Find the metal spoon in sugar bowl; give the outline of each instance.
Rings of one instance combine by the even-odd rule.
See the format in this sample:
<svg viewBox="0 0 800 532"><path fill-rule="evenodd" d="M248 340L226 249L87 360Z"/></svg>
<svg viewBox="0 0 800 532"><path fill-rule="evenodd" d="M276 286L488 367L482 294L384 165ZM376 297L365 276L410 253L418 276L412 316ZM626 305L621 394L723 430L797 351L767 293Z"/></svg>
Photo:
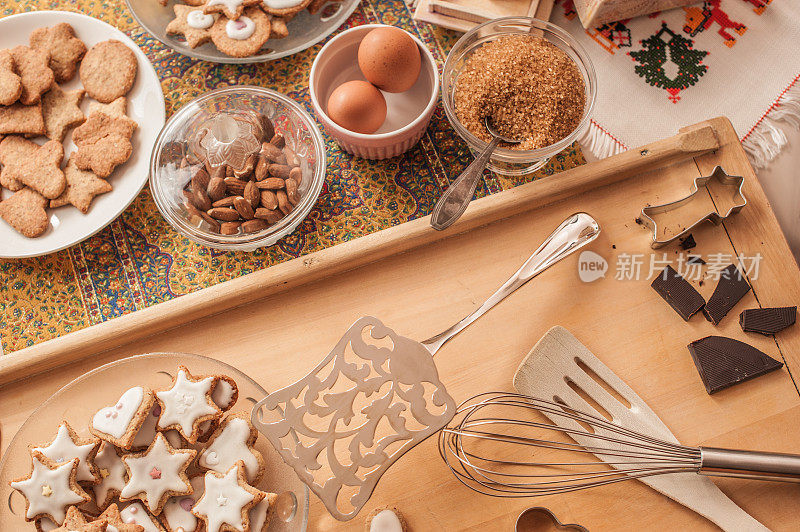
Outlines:
<svg viewBox="0 0 800 532"><path fill-rule="evenodd" d="M502 136L492 125L489 117L485 117L484 124L493 138L484 150L447 189L434 207L431 217L431 226L437 230L444 230L455 222L465 211L475 192L478 181L491 156L500 143L519 144L521 140L512 139Z"/></svg>

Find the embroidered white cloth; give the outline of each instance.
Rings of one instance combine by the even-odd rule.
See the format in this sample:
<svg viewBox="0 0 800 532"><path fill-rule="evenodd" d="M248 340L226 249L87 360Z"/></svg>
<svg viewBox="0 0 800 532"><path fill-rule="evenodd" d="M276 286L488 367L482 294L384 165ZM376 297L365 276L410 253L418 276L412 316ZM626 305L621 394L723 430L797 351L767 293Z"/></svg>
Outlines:
<svg viewBox="0 0 800 532"><path fill-rule="evenodd" d="M569 31L587 50L597 71L598 89L593 122L582 141L596 156L603 157L675 134L680 127L718 116L727 116L733 124L754 164L761 167L774 157L787 142L782 128L800 126L800 0L709 0L686 7L609 24L590 30L583 30L570 0L559 0L550 20Z"/></svg>

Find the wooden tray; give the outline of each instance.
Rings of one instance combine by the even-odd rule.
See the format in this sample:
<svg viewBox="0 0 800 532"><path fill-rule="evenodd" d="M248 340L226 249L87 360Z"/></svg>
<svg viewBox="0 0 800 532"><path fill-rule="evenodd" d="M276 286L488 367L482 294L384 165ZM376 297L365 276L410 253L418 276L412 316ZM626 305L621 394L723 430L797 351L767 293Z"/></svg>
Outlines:
<svg viewBox="0 0 800 532"><path fill-rule="evenodd" d="M677 136L473 202L464 217L445 233L434 232L423 218L107 322L0 358L0 419L6 444L34 407L74 377L110 360L143 352L176 351L208 355L238 367L270 391L294 382L314 366L358 317L372 313L401 334L422 340L450 325L469 312L513 272L552 229L570 213L581 210L596 216L604 232L589 248L607 259L611 268L604 279L584 284L577 275L578 256L570 257L533 281L456 337L435 358L441 377L458 402L480 391L512 390L511 379L518 364L543 333L556 323L565 326L640 394L684 443L796 452L800 422L800 396L789 372L800 372L800 326L792 327L774 338L742 334L735 315L746 307L798 304L800 300L800 272L730 122L722 118L687 128ZM398 506L415 530L511 530L518 512L531 505L549 506L562 522L580 523L592 530L714 530L709 522L635 481L574 494L536 499L490 499L460 486L440 459L433 437L402 458L384 476L363 513L384 505ZM649 232L634 222L642 206L684 197L693 178L708 174L716 164L744 177L748 207L721 226L706 225L694 232L698 253L762 254L758 278L750 278L753 290L716 329L699 315L686 324L649 286L649 281L615 281L616 261L623 253L651 255ZM685 345L711 333L742 339L786 363L786 368L711 396L707 395ZM732 499L773 530L798 530L797 485L719 479L718 484ZM363 530L362 516L348 523L335 522L314 498L311 509L310 530ZM708 281L698 288L708 298L715 284ZM677 257L677 246L660 249L669 257ZM66 364L59 369L30 378L31 373Z"/></svg>
<svg viewBox="0 0 800 532"><path fill-rule="evenodd" d="M554 0L436 0L418 0L413 16L415 20L431 23L449 29L462 32L466 32L480 24L496 18L508 16L528 16L543 20L549 20L554 4Z"/></svg>

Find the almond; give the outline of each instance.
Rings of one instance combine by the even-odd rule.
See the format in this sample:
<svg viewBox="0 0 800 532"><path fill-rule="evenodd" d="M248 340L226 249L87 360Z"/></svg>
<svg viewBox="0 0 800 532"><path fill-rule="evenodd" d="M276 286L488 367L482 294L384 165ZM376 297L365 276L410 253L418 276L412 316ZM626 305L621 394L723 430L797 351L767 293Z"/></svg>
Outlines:
<svg viewBox="0 0 800 532"><path fill-rule="evenodd" d="M202 213L206 216L203 219L206 224L208 224L208 231L215 233L220 233L221 229L221 223L216 220L210 217L206 213Z"/></svg>
<svg viewBox="0 0 800 532"><path fill-rule="evenodd" d="M256 186L260 189L276 190L281 189L285 187L285 183L283 179L275 177L270 177L260 181L256 182Z"/></svg>
<svg viewBox="0 0 800 532"><path fill-rule="evenodd" d="M226 175L226 165L221 165L210 169L209 174L211 179L216 178L223 179Z"/></svg>
<svg viewBox="0 0 800 532"><path fill-rule="evenodd" d="M251 205L248 200L240 196L234 197L234 207L241 217L245 219L245 220L252 219L254 215L254 211Z"/></svg>
<svg viewBox="0 0 800 532"><path fill-rule="evenodd" d="M292 149L287 146L283 147L283 152L286 158L286 164L292 167L299 166L299 161L296 154Z"/></svg>
<svg viewBox="0 0 800 532"><path fill-rule="evenodd" d="M226 177L224 180L226 186L226 190L229 194L239 196L243 195L245 186L247 182L234 177Z"/></svg>
<svg viewBox="0 0 800 532"><path fill-rule="evenodd" d="M260 156L265 159L269 161L274 161L278 159L282 154L281 149L270 143L266 142L262 144L260 152Z"/></svg>
<svg viewBox="0 0 800 532"><path fill-rule="evenodd" d="M205 190L201 189L196 191L192 194L192 204L200 210L206 211L212 208L212 204L211 200L207 194Z"/></svg>
<svg viewBox="0 0 800 532"><path fill-rule="evenodd" d="M274 177L284 179L288 178L290 173L291 169L288 165L276 164L270 164L268 168L269 174Z"/></svg>
<svg viewBox="0 0 800 532"><path fill-rule="evenodd" d="M233 170L231 166L227 165L225 165L225 173L226 177L234 177L235 175Z"/></svg>
<svg viewBox="0 0 800 532"><path fill-rule="evenodd" d="M278 133L277 133L271 138L270 143L280 149L281 149L286 145L285 140L285 139L282 134Z"/></svg>
<svg viewBox="0 0 800 532"><path fill-rule="evenodd" d="M251 154L247 159L244 167L242 170L233 172L235 176L241 179L246 178L251 174L255 166L257 159L257 154Z"/></svg>
<svg viewBox="0 0 800 532"><path fill-rule="evenodd" d="M274 224L284 217L284 214L279 210L273 210L267 209L262 207L255 210L255 218L260 219L266 220L270 224Z"/></svg>
<svg viewBox="0 0 800 532"><path fill-rule="evenodd" d="M302 182L302 171L300 167L296 167L292 168L289 174L289 178L293 179L297 184L299 186Z"/></svg>
<svg viewBox="0 0 800 532"><path fill-rule="evenodd" d="M225 197L226 191L226 186L223 178L219 177L215 177L210 179L207 189L207 193L210 198L213 202L217 201Z"/></svg>
<svg viewBox="0 0 800 532"><path fill-rule="evenodd" d="M255 183L250 180L245 187L243 196L250 204L253 209L257 208L260 202L260 192Z"/></svg>
<svg viewBox="0 0 800 532"><path fill-rule="evenodd" d="M216 208L217 207L233 207L234 203L235 196L226 196L217 201L213 202L212 207Z"/></svg>
<svg viewBox="0 0 800 532"><path fill-rule="evenodd" d="M293 206L288 199L287 194L285 190L278 190L276 193L278 200L279 208L283 213L287 215L291 213L294 207Z"/></svg>
<svg viewBox="0 0 800 532"><path fill-rule="evenodd" d="M274 130L274 126L271 120L265 115L262 114L258 117L263 130L263 139L269 139L273 137L275 132Z"/></svg>
<svg viewBox="0 0 800 532"><path fill-rule="evenodd" d="M209 183L210 177L206 170L202 167L198 167L194 173L191 179L192 185L193 190L197 189L201 189L205 190Z"/></svg>
<svg viewBox="0 0 800 532"><path fill-rule="evenodd" d="M269 190L262 190L260 193L261 204L265 207L270 210L274 210L278 208L277 197L273 191Z"/></svg>
<svg viewBox="0 0 800 532"><path fill-rule="evenodd" d="M214 207L206 212L213 218L224 221L234 221L239 219L239 213L235 209L224 207Z"/></svg>
<svg viewBox="0 0 800 532"><path fill-rule="evenodd" d="M266 229L269 225L267 222L261 219L251 219L242 223L241 226L242 232L247 233L251 233Z"/></svg>
<svg viewBox="0 0 800 532"><path fill-rule="evenodd" d="M270 161L264 155L260 156L254 172L255 179L259 181L267 177L268 175L268 168Z"/></svg>
<svg viewBox="0 0 800 532"><path fill-rule="evenodd" d="M300 199L298 191L298 184L292 179L290 178L285 180L286 192L288 198L292 205L297 205Z"/></svg>
<svg viewBox="0 0 800 532"><path fill-rule="evenodd" d="M230 221L228 222L223 222L221 225L221 234L226 235L234 235L239 233L240 225L241 227L241 222L237 221Z"/></svg>

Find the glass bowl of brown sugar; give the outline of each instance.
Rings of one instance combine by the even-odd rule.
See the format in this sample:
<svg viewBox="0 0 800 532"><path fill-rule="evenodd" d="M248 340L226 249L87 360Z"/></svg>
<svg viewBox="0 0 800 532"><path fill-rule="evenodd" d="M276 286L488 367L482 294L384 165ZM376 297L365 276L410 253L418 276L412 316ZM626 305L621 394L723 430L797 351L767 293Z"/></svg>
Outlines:
<svg viewBox="0 0 800 532"><path fill-rule="evenodd" d="M500 145L491 156L488 168L502 175L515 176L525 175L542 167L552 157L573 143L588 128L596 96L597 82L594 68L585 50L571 35L559 27L548 22L527 17L505 17L481 24L462 36L449 53L442 73L443 103L447 118L474 154L480 153L492 139L483 122L487 117L502 136L522 141L516 145Z"/></svg>

